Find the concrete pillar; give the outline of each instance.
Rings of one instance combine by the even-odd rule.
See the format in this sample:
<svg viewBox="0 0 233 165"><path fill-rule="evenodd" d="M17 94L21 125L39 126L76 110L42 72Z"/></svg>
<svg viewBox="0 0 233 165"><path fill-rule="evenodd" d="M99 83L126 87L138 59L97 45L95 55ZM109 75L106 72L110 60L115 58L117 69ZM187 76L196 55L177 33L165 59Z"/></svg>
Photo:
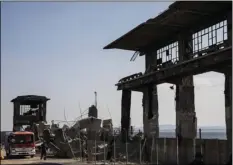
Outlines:
<svg viewBox="0 0 233 165"><path fill-rule="evenodd" d="M232 66L227 69L228 70L224 73L225 77L225 92L224 90L225 96L225 116L226 126L227 144L227 152L228 154L232 153ZM230 47L232 44L232 11L230 11L227 16L227 23L228 39L228 43Z"/></svg>
<svg viewBox="0 0 233 165"><path fill-rule="evenodd" d="M194 140L196 136L196 119L194 97L194 95L193 76L189 76L189 77L182 78L180 83L176 85L176 133L178 137L180 137L179 143L178 144L179 148L178 152L179 163L182 164L188 163L192 161L194 154Z"/></svg>
<svg viewBox="0 0 233 165"><path fill-rule="evenodd" d="M151 85L147 87L146 87L144 91L143 92L143 118L144 132L145 134L148 138L152 136L152 134L153 132L153 136L159 137L159 125L158 118L159 120L158 104L157 85ZM145 68L147 72L152 65L156 65L157 61L157 51L154 51L154 52L146 54L145 59Z"/></svg>
<svg viewBox="0 0 233 165"><path fill-rule="evenodd" d="M158 99L158 94L157 85L154 85L152 91L152 115L153 115L151 119L150 119L153 124L151 130L151 132L155 132L155 136L158 137L159 137L159 114Z"/></svg>
<svg viewBox="0 0 233 165"><path fill-rule="evenodd" d="M179 145L178 154L178 160L180 164L186 164L191 162L192 161L195 154L195 150L194 146L196 135L196 122L197 124L196 117L195 109L194 94L194 89L193 76L188 76L180 79L178 83L176 85L176 99L175 97L176 103L176 133L180 140L179 139L178 147ZM192 58L193 57L189 55L193 53L192 40L192 34L190 33L183 34L179 35L178 43L179 51L179 61L184 61L188 60Z"/></svg>
<svg viewBox="0 0 233 165"><path fill-rule="evenodd" d="M143 93L143 126L145 135L149 138L152 137L152 134L156 136L157 137L159 137L159 124L158 120L159 116L158 107L158 100L157 89L157 85L151 85L153 86L149 86Z"/></svg>
<svg viewBox="0 0 233 165"><path fill-rule="evenodd" d="M232 151L232 72L230 71L226 73L225 74L225 92L224 90L225 96L225 115L226 127L227 143L227 152L229 155Z"/></svg>
<svg viewBox="0 0 233 165"><path fill-rule="evenodd" d="M122 93L122 97L121 114L121 126L122 140L125 141L127 136L128 139L128 134L130 127L130 116L131 100L131 91L129 90L123 90Z"/></svg>
<svg viewBox="0 0 233 165"><path fill-rule="evenodd" d="M156 155L158 151L156 149L157 137L159 137L159 124L158 120L159 116L158 109L158 100L157 89L157 85L151 85L146 88L143 93L143 124L144 132L146 139L146 141L143 154L144 155L143 157L145 158L144 161L149 161L153 164L157 162L156 157L157 159Z"/></svg>

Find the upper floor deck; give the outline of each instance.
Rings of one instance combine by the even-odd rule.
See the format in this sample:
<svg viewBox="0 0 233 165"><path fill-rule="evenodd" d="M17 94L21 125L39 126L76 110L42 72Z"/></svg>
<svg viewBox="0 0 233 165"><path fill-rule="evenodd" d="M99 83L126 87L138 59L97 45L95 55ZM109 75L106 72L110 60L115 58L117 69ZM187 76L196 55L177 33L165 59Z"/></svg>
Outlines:
<svg viewBox="0 0 233 165"><path fill-rule="evenodd" d="M232 40L232 2L222 1L217 2L197 1L190 2L178 1L170 5L168 9L156 17L148 20L105 47L105 49L114 49L112 48L136 51L141 55L146 55L146 69L145 73L141 73L126 77L120 80L117 85L118 89L133 88L150 83L161 83L169 81L175 77L173 76L181 76L190 75L201 73L215 69L219 70L223 64L227 63L230 65L229 61L232 57L231 52ZM133 85L131 83L135 80L141 80ZM179 71L182 75L178 75ZM171 67L173 71L169 70ZM183 70L186 73L182 73Z"/></svg>

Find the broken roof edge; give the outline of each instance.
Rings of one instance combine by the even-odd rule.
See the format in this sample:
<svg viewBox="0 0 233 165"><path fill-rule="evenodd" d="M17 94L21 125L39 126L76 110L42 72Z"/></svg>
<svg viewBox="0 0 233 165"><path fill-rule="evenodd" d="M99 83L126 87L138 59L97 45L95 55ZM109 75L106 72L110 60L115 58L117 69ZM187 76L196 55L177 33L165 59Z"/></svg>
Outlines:
<svg viewBox="0 0 233 165"><path fill-rule="evenodd" d="M109 44L104 47L103 49L114 49L116 48L112 46L117 43L117 42L121 40L132 33L133 32L137 30L142 27L145 23L146 22L142 23L137 26L128 32L123 35L117 39L113 41ZM129 50L132 51L136 51L134 50ZM126 50L128 50L127 48Z"/></svg>
<svg viewBox="0 0 233 165"><path fill-rule="evenodd" d="M11 102L16 102L29 101L33 101L31 100L38 101L48 101L51 99L46 97L47 96L32 95L20 95L22 96L17 96L17 97L11 100Z"/></svg>
<svg viewBox="0 0 233 165"><path fill-rule="evenodd" d="M104 47L103 49L120 49L118 48L115 46L114 46L117 42L121 40L132 33L145 25L149 20L154 19L161 19L159 18L166 16L169 12L173 12L172 11L171 9L175 9L177 5L178 5L183 1L175 1L175 2L169 5L167 9L162 12L155 17L148 20L140 24L120 37L117 39L113 41ZM135 51L135 50L126 49L122 49L124 50ZM136 51L140 51L140 49L136 50Z"/></svg>

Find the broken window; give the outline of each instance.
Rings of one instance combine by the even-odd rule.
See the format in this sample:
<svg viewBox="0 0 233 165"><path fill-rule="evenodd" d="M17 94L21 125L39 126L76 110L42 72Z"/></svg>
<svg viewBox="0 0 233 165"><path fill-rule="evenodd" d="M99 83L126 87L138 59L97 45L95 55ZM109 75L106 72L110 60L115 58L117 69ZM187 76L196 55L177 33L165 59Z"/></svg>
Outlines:
<svg viewBox="0 0 233 165"><path fill-rule="evenodd" d="M225 20L218 23L207 28L201 30L193 34L192 38L193 44L193 50L194 58L200 56L200 54L199 52L210 49L210 47L214 45L218 45L222 44L228 39L227 36L227 20ZM221 48L223 48L222 46ZM203 54L205 54L204 52Z"/></svg>
<svg viewBox="0 0 233 165"><path fill-rule="evenodd" d="M158 50L157 51L157 66L161 67L165 66L165 67L169 65L175 64L177 63L179 59L178 52L178 42L173 42L175 43L172 43Z"/></svg>

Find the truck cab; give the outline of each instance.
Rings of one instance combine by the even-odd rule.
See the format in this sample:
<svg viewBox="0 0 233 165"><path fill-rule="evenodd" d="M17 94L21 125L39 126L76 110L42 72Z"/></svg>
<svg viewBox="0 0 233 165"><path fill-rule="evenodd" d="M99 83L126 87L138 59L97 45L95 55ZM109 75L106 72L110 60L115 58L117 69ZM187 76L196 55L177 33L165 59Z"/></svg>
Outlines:
<svg viewBox="0 0 233 165"><path fill-rule="evenodd" d="M5 148L7 157L16 156L29 156L34 157L35 153L36 155L35 148L35 137L33 132L21 131L15 131L17 132L12 132L7 135L6 134L5 143Z"/></svg>

